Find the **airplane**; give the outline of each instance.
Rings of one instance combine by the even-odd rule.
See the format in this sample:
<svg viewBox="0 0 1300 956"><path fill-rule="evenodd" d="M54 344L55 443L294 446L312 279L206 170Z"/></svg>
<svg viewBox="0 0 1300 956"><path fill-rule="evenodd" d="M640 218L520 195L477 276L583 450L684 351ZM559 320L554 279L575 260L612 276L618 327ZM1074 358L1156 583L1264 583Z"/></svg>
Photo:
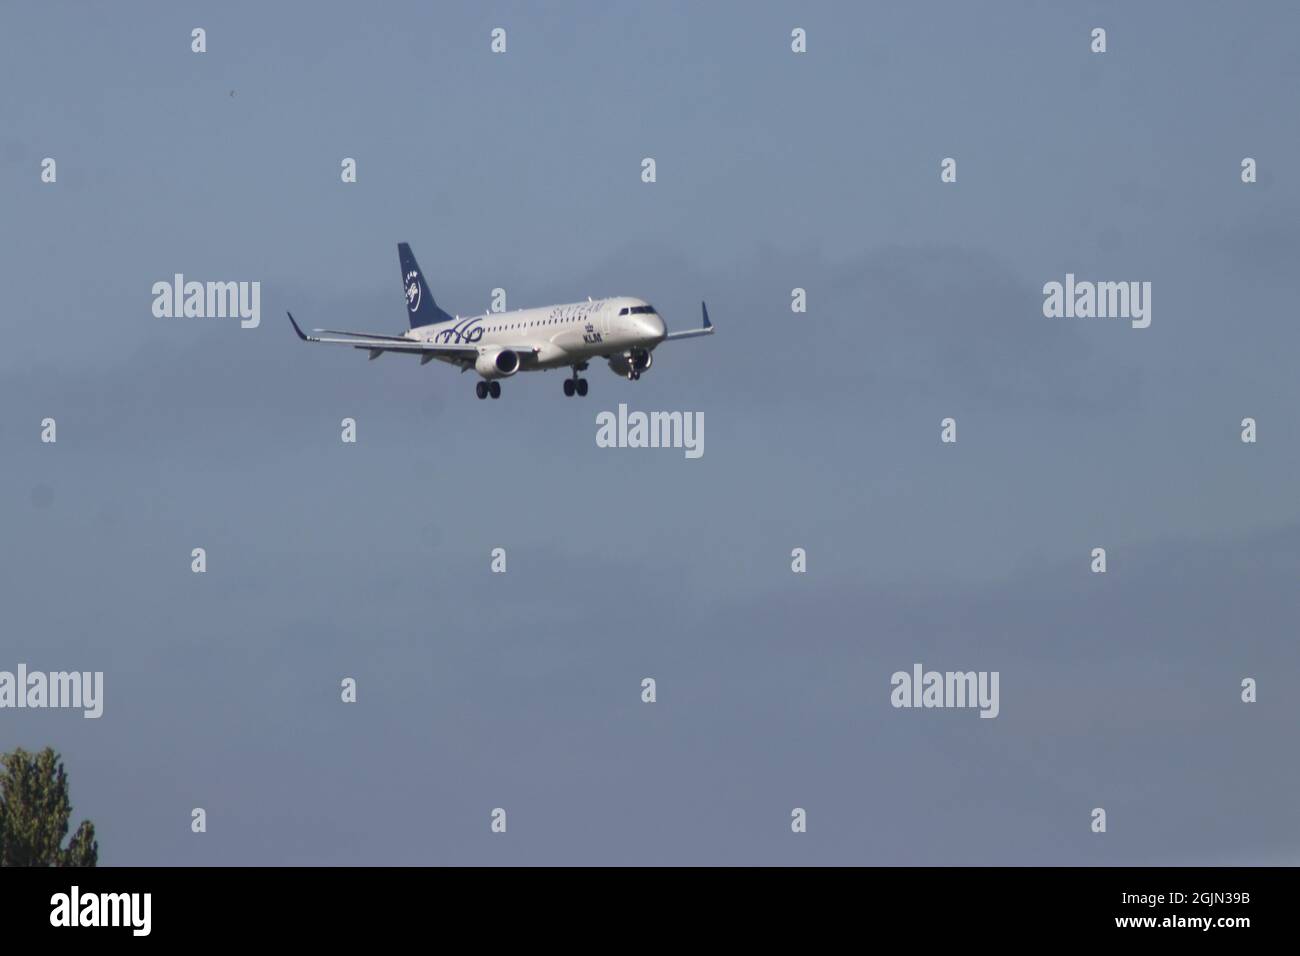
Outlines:
<svg viewBox="0 0 1300 956"><path fill-rule="evenodd" d="M288 312L295 333L305 342L347 345L368 351L371 360L387 352L419 354L422 365L436 359L479 374L475 389L478 399L501 397L501 380L520 372L572 367L572 376L563 381L564 396L587 396L588 382L580 376L592 360L606 359L613 373L634 381L652 366L654 348L663 342L712 334L714 330L705 305L702 301L702 328L669 332L655 308L643 299L628 297L589 299L585 302L462 317L450 315L437 305L408 243L397 244L410 327L402 336L314 328L315 335L307 335Z"/></svg>

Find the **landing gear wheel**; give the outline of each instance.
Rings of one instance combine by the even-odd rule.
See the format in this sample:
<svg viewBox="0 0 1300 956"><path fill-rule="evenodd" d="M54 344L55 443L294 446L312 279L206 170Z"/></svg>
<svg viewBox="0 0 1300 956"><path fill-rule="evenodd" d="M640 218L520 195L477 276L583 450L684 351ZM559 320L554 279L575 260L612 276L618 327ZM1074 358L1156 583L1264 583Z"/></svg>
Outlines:
<svg viewBox="0 0 1300 956"><path fill-rule="evenodd" d="M563 390L566 397L572 397L575 393L575 379L569 378L564 380L563 385Z"/></svg>
<svg viewBox="0 0 1300 956"><path fill-rule="evenodd" d="M476 383L475 389L477 398L481 400L486 398L488 394L488 384L484 381L480 381Z"/></svg>
<svg viewBox="0 0 1300 956"><path fill-rule="evenodd" d="M588 383L586 379L578 379L575 384L577 395L584 398L588 392Z"/></svg>
<svg viewBox="0 0 1300 956"><path fill-rule="evenodd" d="M495 381L492 381L487 385L492 399L499 399L501 392L501 386L499 382Z"/></svg>
<svg viewBox="0 0 1300 956"><path fill-rule="evenodd" d="M640 379L641 375L640 371L633 371L631 374L631 378L635 381Z"/></svg>

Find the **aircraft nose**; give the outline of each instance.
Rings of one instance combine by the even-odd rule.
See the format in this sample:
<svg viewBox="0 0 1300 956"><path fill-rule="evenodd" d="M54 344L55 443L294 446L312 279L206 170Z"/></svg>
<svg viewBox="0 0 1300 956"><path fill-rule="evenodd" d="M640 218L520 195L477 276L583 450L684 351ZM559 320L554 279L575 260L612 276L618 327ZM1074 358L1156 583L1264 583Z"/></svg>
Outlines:
<svg viewBox="0 0 1300 956"><path fill-rule="evenodd" d="M637 324L639 329L644 336L655 341L662 340L666 335L666 327L661 317L655 314L637 316Z"/></svg>

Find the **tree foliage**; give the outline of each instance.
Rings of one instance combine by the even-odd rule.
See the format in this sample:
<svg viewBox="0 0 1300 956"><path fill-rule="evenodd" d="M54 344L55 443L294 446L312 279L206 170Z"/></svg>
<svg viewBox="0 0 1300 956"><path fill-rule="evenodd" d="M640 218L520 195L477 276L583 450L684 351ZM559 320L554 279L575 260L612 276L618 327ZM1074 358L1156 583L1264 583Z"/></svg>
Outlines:
<svg viewBox="0 0 1300 956"><path fill-rule="evenodd" d="M93 866L97 865L98 849L93 823L84 819L64 849L62 843L68 832L71 809L66 775L60 756L48 747L36 755L19 748L8 754L0 754L0 825L0 866Z"/></svg>

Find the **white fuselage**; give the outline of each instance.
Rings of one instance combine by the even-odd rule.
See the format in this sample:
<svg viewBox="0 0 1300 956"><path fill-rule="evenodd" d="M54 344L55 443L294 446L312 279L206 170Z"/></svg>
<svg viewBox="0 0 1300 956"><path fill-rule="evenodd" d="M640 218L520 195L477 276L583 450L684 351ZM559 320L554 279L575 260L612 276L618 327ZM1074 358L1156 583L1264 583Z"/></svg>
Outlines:
<svg viewBox="0 0 1300 956"><path fill-rule="evenodd" d="M515 311L487 313L411 329L405 336L411 339L442 345L476 345L483 351L510 349L526 353L520 371L571 366L593 358L623 354L635 349L651 350L665 337L666 329L662 319L643 299L620 297ZM453 356L444 361L457 361Z"/></svg>

